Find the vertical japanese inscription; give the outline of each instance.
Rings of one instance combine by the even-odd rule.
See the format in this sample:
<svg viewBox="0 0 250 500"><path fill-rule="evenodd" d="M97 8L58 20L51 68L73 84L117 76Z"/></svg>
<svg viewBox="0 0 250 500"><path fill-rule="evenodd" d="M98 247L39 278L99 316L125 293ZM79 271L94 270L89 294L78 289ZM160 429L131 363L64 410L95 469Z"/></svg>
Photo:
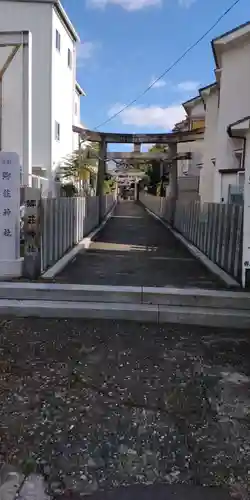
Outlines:
<svg viewBox="0 0 250 500"><path fill-rule="evenodd" d="M39 200L31 198L27 198L25 202L25 254L36 256L34 255L39 252L40 248L39 227L38 213L39 205ZM32 192L26 194L32 195Z"/></svg>
<svg viewBox="0 0 250 500"><path fill-rule="evenodd" d="M41 262L40 239L40 191L35 188L27 187L25 190L25 204L24 227L24 237L25 241L24 258L24 273L25 277L32 279L36 279L40 275L41 271Z"/></svg>
<svg viewBox="0 0 250 500"><path fill-rule="evenodd" d="M15 153L10 153L0 152L0 235L1 239L0 260L10 260L19 258L20 254L20 174L20 165L18 155Z"/></svg>

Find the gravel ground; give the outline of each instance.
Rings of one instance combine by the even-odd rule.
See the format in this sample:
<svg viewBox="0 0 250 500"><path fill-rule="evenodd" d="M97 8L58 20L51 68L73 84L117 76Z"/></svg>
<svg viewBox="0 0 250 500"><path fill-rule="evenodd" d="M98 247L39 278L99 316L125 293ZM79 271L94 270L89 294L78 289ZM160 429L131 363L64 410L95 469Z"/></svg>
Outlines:
<svg viewBox="0 0 250 500"><path fill-rule="evenodd" d="M142 485L165 484L179 488L195 486L213 486L238 488L250 485L250 344L247 332L197 327L143 324L128 322L34 319L13 319L0 322L0 461L27 468L41 470L48 481L50 490L55 496L96 494L101 491L129 485L139 489ZM136 494L132 498L145 498ZM213 499L227 497L217 495ZM120 500L126 497L119 493ZM179 498L190 498L180 494ZM163 500L173 497L166 495Z"/></svg>

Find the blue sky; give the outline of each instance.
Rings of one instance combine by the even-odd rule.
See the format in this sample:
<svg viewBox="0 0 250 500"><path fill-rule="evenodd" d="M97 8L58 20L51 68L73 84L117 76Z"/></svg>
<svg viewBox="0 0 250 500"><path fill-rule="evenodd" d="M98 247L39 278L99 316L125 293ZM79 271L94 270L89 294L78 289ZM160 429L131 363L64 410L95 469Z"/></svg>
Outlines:
<svg viewBox="0 0 250 500"><path fill-rule="evenodd" d="M206 31L233 1L227 0L63 0L63 5L81 37L81 45L78 50L78 81L88 94L82 98L81 105L82 122L90 129L105 121L112 112L133 99L174 61L183 51ZM196 88L208 84L214 80L214 63L210 43L211 39L250 19L250 0L242 0L239 4L230 12L214 30L212 34L205 39L174 68L159 85L154 87L132 107L103 127L104 131L139 132L165 131L172 128L173 124L181 118L182 111L180 103L196 95Z"/></svg>

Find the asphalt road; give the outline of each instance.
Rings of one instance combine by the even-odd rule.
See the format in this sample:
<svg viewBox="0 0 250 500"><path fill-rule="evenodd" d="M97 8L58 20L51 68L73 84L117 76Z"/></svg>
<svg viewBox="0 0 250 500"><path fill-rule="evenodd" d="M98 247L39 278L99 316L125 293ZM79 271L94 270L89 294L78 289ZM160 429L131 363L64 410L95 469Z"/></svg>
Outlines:
<svg viewBox="0 0 250 500"><path fill-rule="evenodd" d="M69 283L86 284L96 284L130 286L164 286L187 287L218 288L225 288L224 284L191 255L181 242L177 240L169 230L147 213L143 206L132 201L123 201L118 204L112 217L87 251L83 251L56 277L56 281Z"/></svg>

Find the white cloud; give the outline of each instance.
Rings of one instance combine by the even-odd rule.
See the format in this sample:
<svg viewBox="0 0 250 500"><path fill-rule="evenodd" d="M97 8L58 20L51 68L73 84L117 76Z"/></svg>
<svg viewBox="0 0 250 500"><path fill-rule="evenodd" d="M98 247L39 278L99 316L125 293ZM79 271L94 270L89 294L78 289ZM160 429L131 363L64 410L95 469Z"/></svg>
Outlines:
<svg viewBox="0 0 250 500"><path fill-rule="evenodd" d="M197 1L195 0L178 0L178 2L181 7L188 8Z"/></svg>
<svg viewBox="0 0 250 500"><path fill-rule="evenodd" d="M152 87L150 88L161 88L166 86L166 82L162 79L156 81L156 77L152 77L150 84Z"/></svg>
<svg viewBox="0 0 250 500"><path fill-rule="evenodd" d="M162 0L87 0L87 3L91 6L98 8L105 8L109 4L117 5L124 9L124 10L132 12L133 11L141 10L141 9L153 6L159 6L162 4ZM196 0L177 0L179 6L183 8L189 8L192 4L196 2Z"/></svg>
<svg viewBox="0 0 250 500"><path fill-rule="evenodd" d="M162 2L162 0L88 0L88 3L92 6L98 8L104 8L109 4L117 5L123 8L124 10L129 11L137 11L147 7L156 6L160 6Z"/></svg>
<svg viewBox="0 0 250 500"><path fill-rule="evenodd" d="M200 83L196 81L186 81L182 82L177 85L177 89L180 91L189 92L197 91L200 85Z"/></svg>
<svg viewBox="0 0 250 500"><path fill-rule="evenodd" d="M184 108L183 110L182 106L174 104L168 107L154 106L142 107L144 106L132 106L128 108L121 112L119 116L123 124L133 126L146 128L171 130L176 123L184 119L185 115ZM115 104L109 111L108 115L111 116L119 111L124 107L120 104Z"/></svg>
<svg viewBox="0 0 250 500"><path fill-rule="evenodd" d="M90 41L80 43L77 47L77 62L78 66L84 66L86 63L86 61L92 58L96 49L96 44Z"/></svg>

